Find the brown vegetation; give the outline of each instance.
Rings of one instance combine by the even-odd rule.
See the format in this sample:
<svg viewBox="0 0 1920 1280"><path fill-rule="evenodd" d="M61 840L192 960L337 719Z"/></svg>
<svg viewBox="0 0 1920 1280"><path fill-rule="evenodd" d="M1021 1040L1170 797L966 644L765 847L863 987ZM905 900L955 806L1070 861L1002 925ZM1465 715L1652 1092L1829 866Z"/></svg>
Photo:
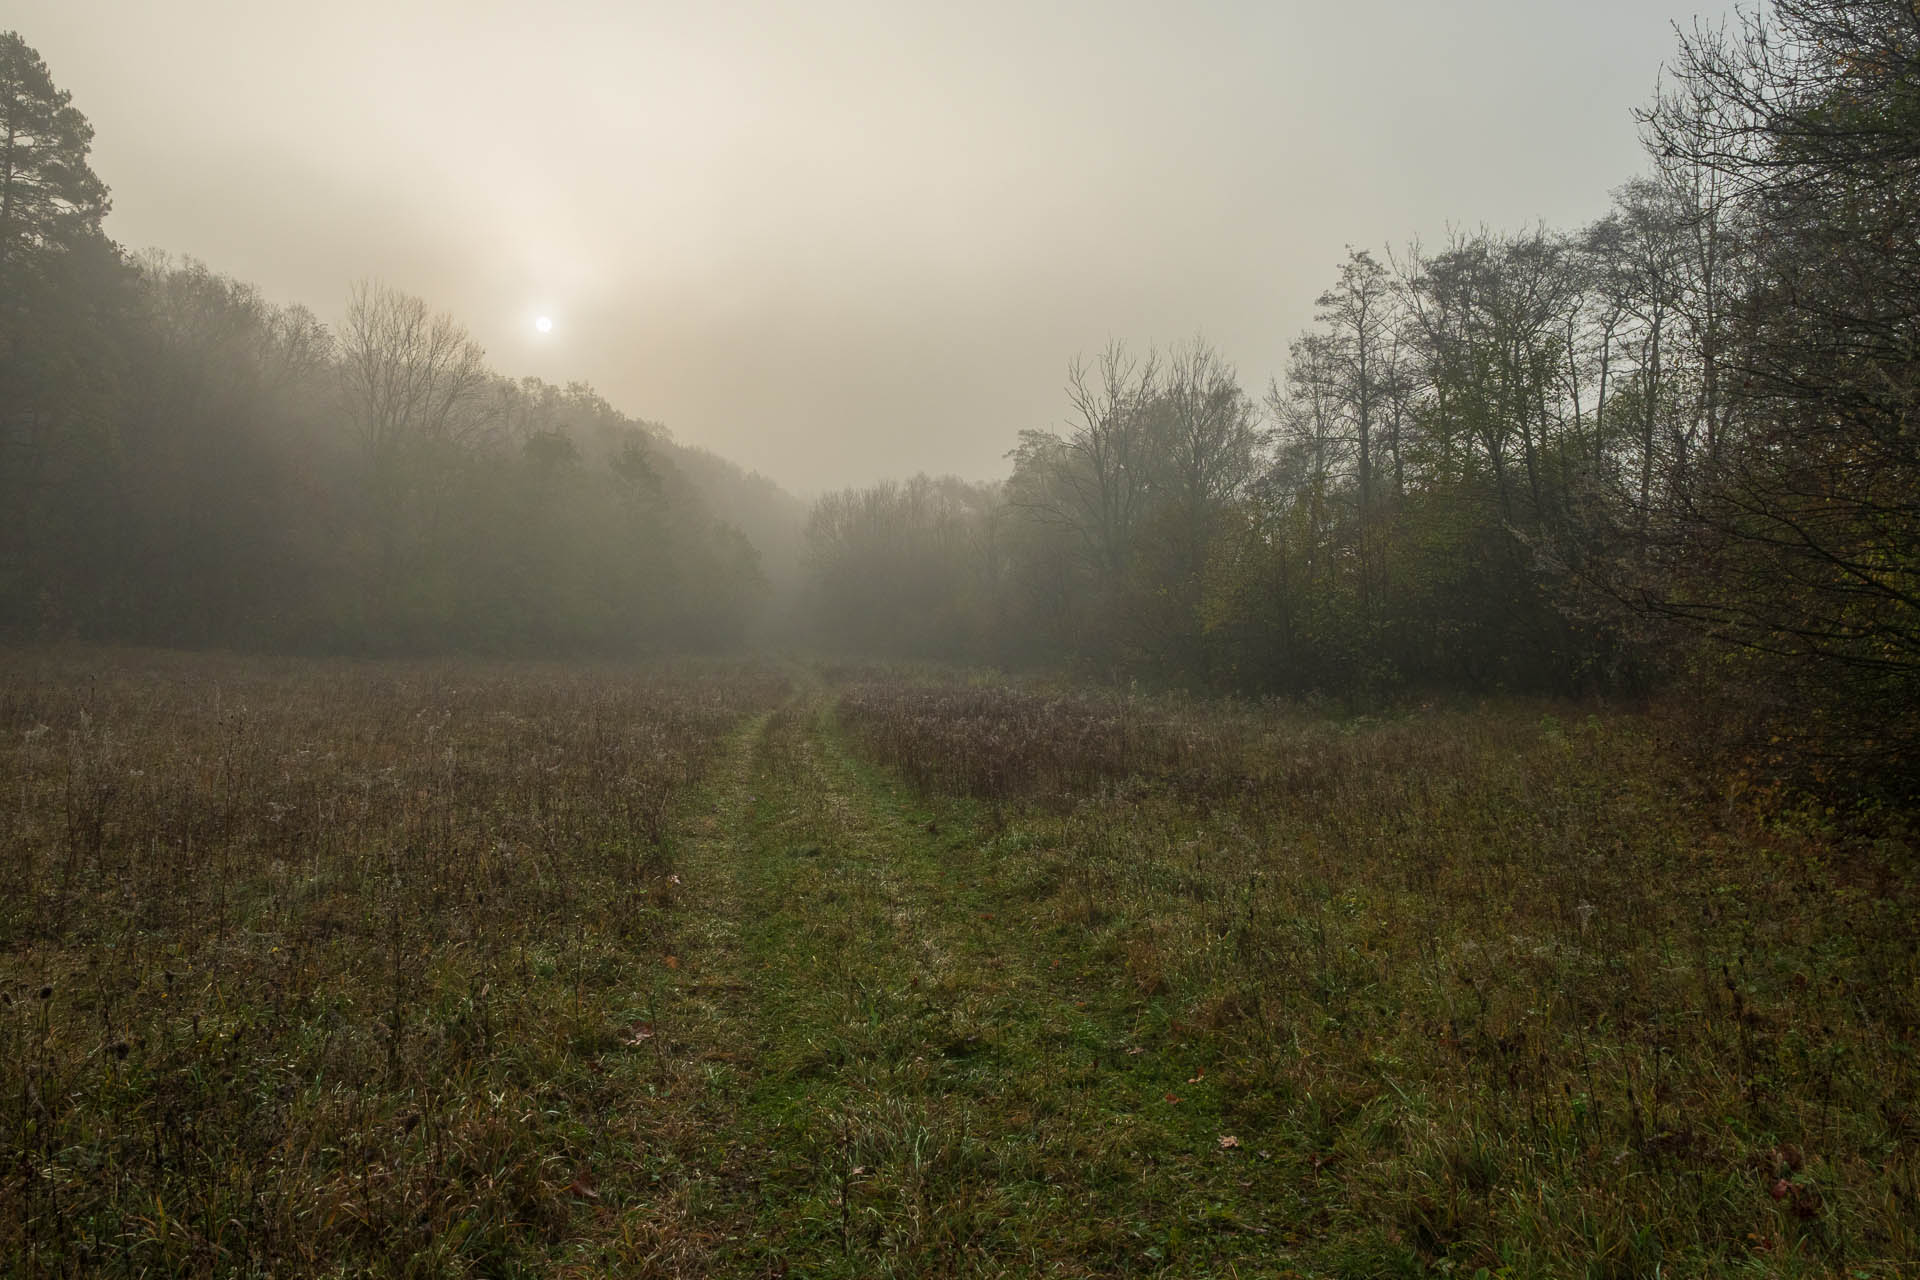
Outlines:
<svg viewBox="0 0 1920 1280"><path fill-rule="evenodd" d="M1339 723L1283 711L935 683L868 673L848 684L840 715L864 752L924 786L997 805L1003 902L1031 901L1025 917L1041 948L1085 947L1158 1030L1151 1043L1183 1046L1221 1096L1222 1123L1242 1141L1267 1147L1304 1182L1294 1231L1328 1235L1320 1260L1414 1274L1443 1261L1534 1274L1647 1275L1657 1266L1711 1269L1761 1257L1784 1274L1819 1274L1920 1252L1916 1036L1920 1034L1920 956L1910 924L1920 909L1910 850L1896 841L1845 844L1813 818L1757 814L1659 740L1654 721L1524 704Z"/></svg>
<svg viewBox="0 0 1920 1280"><path fill-rule="evenodd" d="M658 964L675 883L670 815L730 727L780 694L781 678L749 669L691 666L654 669L323 664L137 655L108 658L12 654L0 662L0 778L7 799L0 849L0 1250L23 1275L113 1265L168 1274L394 1266L423 1273L512 1258L556 1240L578 1195L568 1190L602 1126L600 1052L627 1052L650 995L625 979Z"/></svg>

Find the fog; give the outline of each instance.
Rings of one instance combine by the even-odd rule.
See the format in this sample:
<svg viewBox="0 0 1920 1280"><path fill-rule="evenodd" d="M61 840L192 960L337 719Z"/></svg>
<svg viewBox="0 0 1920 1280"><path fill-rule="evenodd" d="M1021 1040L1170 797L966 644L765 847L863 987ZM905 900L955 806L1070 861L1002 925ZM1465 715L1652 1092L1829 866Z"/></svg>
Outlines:
<svg viewBox="0 0 1920 1280"><path fill-rule="evenodd" d="M1646 101L1691 9L1672 0L1597 5L1504 1L1465 4L901 4L337 3L320 8L191 0L15 0L8 15L97 129L93 167L115 190L107 231L124 245L184 252L337 322L354 280L371 277L426 298L468 324L501 372L590 382L615 404L806 493L920 470L996 478L1018 431L1060 422L1066 361L1119 335L1144 343L1205 333L1256 387L1280 367L1349 244L1375 247L1443 236L1447 225L1577 225L1606 211L1608 190L1646 168L1630 110Z"/></svg>
<svg viewBox="0 0 1920 1280"><path fill-rule="evenodd" d="M164 1274L551 1270L707 1274L1504 1274L1895 1275L1915 1253L1920 1020L1920 0L1765 0L1727 26L1655 4L758 3L13 0L0 25L0 1044L1 1239L37 1273L90 1274L119 1257Z"/></svg>

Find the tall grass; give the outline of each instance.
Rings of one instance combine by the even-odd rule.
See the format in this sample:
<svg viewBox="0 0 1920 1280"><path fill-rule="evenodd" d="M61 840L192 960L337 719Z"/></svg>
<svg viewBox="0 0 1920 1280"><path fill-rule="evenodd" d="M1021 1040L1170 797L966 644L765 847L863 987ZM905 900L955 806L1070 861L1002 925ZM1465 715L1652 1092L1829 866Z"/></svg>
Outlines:
<svg viewBox="0 0 1920 1280"><path fill-rule="evenodd" d="M608 1054L638 1053L646 995L631 979L655 962L673 897L674 808L732 725L781 694L780 676L736 667L574 668L493 665L304 663L176 655L0 656L0 1254L19 1275L106 1268L146 1274L496 1271L528 1266L562 1235L584 1192L581 1172L603 1137Z"/></svg>
<svg viewBox="0 0 1920 1280"><path fill-rule="evenodd" d="M867 763L846 759L829 716L772 716L752 752L736 729L786 697L785 679L757 667L318 663L141 654L0 654L0 1258L9 1274L529 1274L635 1256L658 1270L698 1270L750 1221L833 1246L850 1274L862 1175L887 1186L851 1127L824 1156L808 1132L770 1123L834 1081L781 1082L778 1066L847 1035L847 999L994 1008L993 1038L941 1031L983 1123L1002 1125L1032 1181L1125 1221L1030 1223L1008 1238L1035 1256L1144 1269L1214 1256L1175 1238L1206 1223L1149 1220L1215 1198L1235 1256L1341 1275L1907 1275L1920 1251L1920 886L1911 849L1752 808L1652 719L1525 703L1340 723L1284 709L871 672L839 672L837 727ZM977 1244L986 1166L954 1166L914 1210L958 1258ZM929 1071L918 1025L876 1026L873 1002L848 1043L897 1044L912 1071ZM692 821L694 860L716 883L688 912L675 850ZM875 1083L874 1114L942 1114L935 1097ZM886 975L916 957L953 988L932 997ZM1143 1079L1164 1080L1166 1124L1134 1125ZM815 962L832 939L862 978L846 988ZM890 769L924 792L908 822ZM684 945L702 981L675 995Z"/></svg>
<svg viewBox="0 0 1920 1280"><path fill-rule="evenodd" d="M839 705L840 721L868 750L916 785L982 798L1068 804L1091 788L1114 781L1147 782L1197 800L1252 786L1259 781L1247 772L1261 759L1247 749L1272 726L1246 706L992 683L940 683L919 679L855 679L846 687Z"/></svg>
<svg viewBox="0 0 1920 1280"><path fill-rule="evenodd" d="M1178 1043L1202 1059L1240 1142L1291 1168L1302 1246L1324 1266L1357 1274L1492 1273L1615 1276L1760 1270L1782 1274L1908 1274L1920 1242L1920 894L1911 850L1893 841L1861 842L1744 808L1661 739L1654 721L1523 704L1344 724L1267 709L950 684L856 673L847 676L839 716L860 749L924 787L992 803L999 813L996 868L1008 897L1039 903L1040 948L1084 950L1124 987L1160 1045Z"/></svg>

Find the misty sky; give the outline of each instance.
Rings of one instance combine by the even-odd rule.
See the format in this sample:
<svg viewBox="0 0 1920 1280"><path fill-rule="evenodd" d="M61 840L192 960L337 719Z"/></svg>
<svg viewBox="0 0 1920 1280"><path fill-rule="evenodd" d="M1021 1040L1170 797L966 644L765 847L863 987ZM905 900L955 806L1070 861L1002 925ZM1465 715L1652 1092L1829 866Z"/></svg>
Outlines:
<svg viewBox="0 0 1920 1280"><path fill-rule="evenodd" d="M109 232L130 248L165 247L337 319L352 281L370 276L421 295L466 322L501 373L591 382L617 405L804 492L923 470L998 478L1018 430L1060 422L1065 363L1117 336L1145 345L1206 333L1256 392L1277 372L1347 246L1438 240L1448 225L1578 225L1604 212L1608 191L1644 168L1629 110L1649 98L1678 23L1727 11L1705 0L1378 0L1374 3L877 2L739 3L566 0L506 5L476 0L10 0L0 25L17 29L97 128L94 167L115 193Z"/></svg>

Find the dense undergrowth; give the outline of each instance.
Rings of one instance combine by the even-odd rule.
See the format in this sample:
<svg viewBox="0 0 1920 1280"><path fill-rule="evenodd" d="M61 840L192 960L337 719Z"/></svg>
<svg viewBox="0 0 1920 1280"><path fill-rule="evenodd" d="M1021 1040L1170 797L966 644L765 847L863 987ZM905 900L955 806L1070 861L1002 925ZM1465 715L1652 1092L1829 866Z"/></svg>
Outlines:
<svg viewBox="0 0 1920 1280"><path fill-rule="evenodd" d="M867 757L926 788L977 802L1007 899L1034 901L1033 946L1090 949L1142 1015L1163 1017L1163 1039L1198 1054L1233 1135L1288 1166L1299 1199L1291 1237L1319 1265L1342 1274L1508 1273L1633 1277L1659 1273L1900 1274L1920 1253L1920 933L1912 852L1892 841L1846 843L1812 824L1761 817L1682 761L1647 720L1526 705L1339 723L1264 709L846 671L840 721Z"/></svg>
<svg viewBox="0 0 1920 1280"><path fill-rule="evenodd" d="M562 1234L591 1191L589 1168L608 1137L611 1058L646 1054L638 1033L653 995L632 976L660 970L675 883L673 814L728 730L782 695L784 679L765 670L692 664L636 670L453 664L300 663L140 654L71 657L15 654L0 661L0 1139L0 1254L12 1274L454 1273L529 1268Z"/></svg>

